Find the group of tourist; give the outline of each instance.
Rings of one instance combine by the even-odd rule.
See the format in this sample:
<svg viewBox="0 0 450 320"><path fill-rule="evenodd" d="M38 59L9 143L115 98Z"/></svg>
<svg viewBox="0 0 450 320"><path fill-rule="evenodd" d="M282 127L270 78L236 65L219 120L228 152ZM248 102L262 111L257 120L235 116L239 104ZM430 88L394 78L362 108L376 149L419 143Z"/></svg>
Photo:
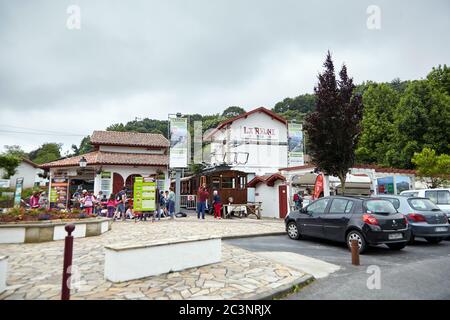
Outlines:
<svg viewBox="0 0 450 320"><path fill-rule="evenodd" d="M198 219L205 219L205 212L207 209L207 201L209 197L209 191L208 193L206 184L204 184L198 189L197 196L197 215ZM221 219L222 203L221 198L217 190L213 190L213 201L212 205L214 212L214 218L217 219Z"/></svg>
<svg viewBox="0 0 450 320"><path fill-rule="evenodd" d="M41 192L35 191L37 192L33 192L31 196L29 201L29 205L31 209L35 209L46 208L48 203L48 199L45 192Z"/></svg>

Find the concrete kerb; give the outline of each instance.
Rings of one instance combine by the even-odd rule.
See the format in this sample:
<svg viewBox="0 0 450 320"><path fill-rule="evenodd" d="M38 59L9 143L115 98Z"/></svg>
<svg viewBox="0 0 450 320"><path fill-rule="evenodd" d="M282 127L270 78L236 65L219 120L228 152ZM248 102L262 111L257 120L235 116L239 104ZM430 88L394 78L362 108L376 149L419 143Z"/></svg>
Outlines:
<svg viewBox="0 0 450 320"><path fill-rule="evenodd" d="M272 300L281 298L287 295L296 291L299 287L303 287L309 284L316 279L311 275L307 274L300 278L295 280L290 283L283 285L279 287L263 293L255 295L245 300Z"/></svg>
<svg viewBox="0 0 450 320"><path fill-rule="evenodd" d="M266 233L252 234L234 235L226 236L222 236L222 240L226 240L244 238L262 237L269 236L273 236L284 235L287 233L284 231L282 232L276 232Z"/></svg>

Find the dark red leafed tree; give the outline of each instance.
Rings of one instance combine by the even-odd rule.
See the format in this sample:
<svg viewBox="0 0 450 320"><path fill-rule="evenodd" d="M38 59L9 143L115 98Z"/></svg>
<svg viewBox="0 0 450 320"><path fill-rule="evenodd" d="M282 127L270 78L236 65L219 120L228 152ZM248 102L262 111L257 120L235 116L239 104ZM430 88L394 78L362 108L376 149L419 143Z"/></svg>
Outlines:
<svg viewBox="0 0 450 320"><path fill-rule="evenodd" d="M361 130L361 123L363 112L362 100L360 96L354 94L354 88L353 79L348 77L346 66L344 64L339 74L339 80L336 79L334 67L330 52L328 52L324 65L325 71L318 76L319 83L314 89L316 100L316 110L308 115L305 120L305 128L308 138L308 152L312 160L322 172L328 175L337 176L340 180L342 188L342 192L345 192L345 182L347 173L355 161L355 150Z"/></svg>

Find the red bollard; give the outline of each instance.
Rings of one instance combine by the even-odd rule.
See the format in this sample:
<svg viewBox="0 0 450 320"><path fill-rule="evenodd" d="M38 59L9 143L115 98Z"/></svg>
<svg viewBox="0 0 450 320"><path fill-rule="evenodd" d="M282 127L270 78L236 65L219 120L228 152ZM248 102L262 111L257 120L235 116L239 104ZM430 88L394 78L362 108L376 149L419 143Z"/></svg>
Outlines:
<svg viewBox="0 0 450 320"><path fill-rule="evenodd" d="M65 229L68 234L65 238L64 256L62 284L61 300L70 300L70 290L69 283L71 275L69 268L71 269L72 264L73 248L73 236L71 235L75 228L74 224L65 225Z"/></svg>
<svg viewBox="0 0 450 320"><path fill-rule="evenodd" d="M353 265L358 266L360 265L359 252L359 248L358 241L356 240L351 240L351 247L352 263Z"/></svg>

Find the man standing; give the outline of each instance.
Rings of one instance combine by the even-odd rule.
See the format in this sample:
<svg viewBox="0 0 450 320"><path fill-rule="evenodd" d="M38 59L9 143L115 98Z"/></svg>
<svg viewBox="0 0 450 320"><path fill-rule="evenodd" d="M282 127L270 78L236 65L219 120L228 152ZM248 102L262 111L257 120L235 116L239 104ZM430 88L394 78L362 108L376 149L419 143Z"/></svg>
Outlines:
<svg viewBox="0 0 450 320"><path fill-rule="evenodd" d="M209 196L209 192L208 194L206 187L206 184L204 183L199 189L197 194L198 198L198 211L197 209L198 215L198 219L200 219L200 215L201 213L202 219L205 219L205 216L206 202Z"/></svg>
<svg viewBox="0 0 450 320"><path fill-rule="evenodd" d="M124 187L117 195L117 200L118 202L117 209L119 217L119 219L121 215L124 222L126 218L126 201L127 203L126 187Z"/></svg>
<svg viewBox="0 0 450 320"><path fill-rule="evenodd" d="M169 214L171 219L174 219L175 211L175 198L176 196L173 188L171 186L169 189L168 199L169 209Z"/></svg>

